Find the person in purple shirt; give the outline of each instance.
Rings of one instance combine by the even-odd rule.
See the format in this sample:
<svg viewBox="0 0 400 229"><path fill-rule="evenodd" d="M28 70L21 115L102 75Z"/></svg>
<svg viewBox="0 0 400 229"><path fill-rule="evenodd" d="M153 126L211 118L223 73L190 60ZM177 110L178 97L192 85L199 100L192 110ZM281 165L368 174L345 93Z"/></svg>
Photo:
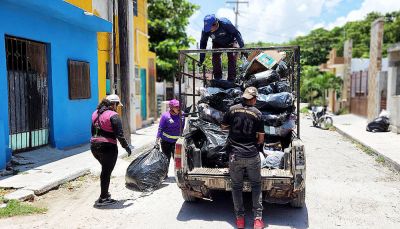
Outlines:
<svg viewBox="0 0 400 229"><path fill-rule="evenodd" d="M183 129L184 125L184 117L180 109L180 104L178 100L174 99L169 101L169 111L163 113L160 119L156 143L159 144L161 143L161 149L163 153L167 156L168 160L169 165L170 159L173 155L175 148L175 144L180 135Z"/></svg>

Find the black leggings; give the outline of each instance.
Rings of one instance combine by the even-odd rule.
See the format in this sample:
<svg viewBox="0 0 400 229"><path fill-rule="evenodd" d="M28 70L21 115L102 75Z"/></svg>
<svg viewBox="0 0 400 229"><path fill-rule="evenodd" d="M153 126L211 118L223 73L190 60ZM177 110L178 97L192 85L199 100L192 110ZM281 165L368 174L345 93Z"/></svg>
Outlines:
<svg viewBox="0 0 400 229"><path fill-rule="evenodd" d="M116 144L108 143L92 143L91 145L91 149L92 153L96 159L101 163L102 169L100 177L101 191L100 198L105 198L109 197L108 189L109 189L110 180L111 174L115 166L118 156L118 149Z"/></svg>
<svg viewBox="0 0 400 229"><path fill-rule="evenodd" d="M168 166L169 164L171 156L173 159L174 155L175 147L175 143L171 143L163 140L161 140L161 149L163 153L167 156L168 160Z"/></svg>

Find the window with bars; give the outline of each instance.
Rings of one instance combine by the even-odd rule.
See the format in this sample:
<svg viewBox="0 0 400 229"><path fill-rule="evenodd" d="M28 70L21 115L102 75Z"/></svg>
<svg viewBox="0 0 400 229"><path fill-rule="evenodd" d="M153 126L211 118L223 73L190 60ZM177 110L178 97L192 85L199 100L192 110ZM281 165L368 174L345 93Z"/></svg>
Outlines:
<svg viewBox="0 0 400 229"><path fill-rule="evenodd" d="M90 85L91 87L90 78L90 65L88 62L73 60L68 60L68 72L69 94L69 99L73 100L78 99L87 99L91 97L91 90Z"/></svg>

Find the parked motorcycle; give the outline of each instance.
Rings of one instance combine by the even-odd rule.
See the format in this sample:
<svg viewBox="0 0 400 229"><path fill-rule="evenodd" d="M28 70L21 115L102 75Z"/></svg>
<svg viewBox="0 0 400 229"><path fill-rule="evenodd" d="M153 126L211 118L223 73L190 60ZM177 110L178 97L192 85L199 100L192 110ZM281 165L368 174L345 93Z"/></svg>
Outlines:
<svg viewBox="0 0 400 229"><path fill-rule="evenodd" d="M326 113L326 106L319 106L317 107L313 107L312 110L312 122L314 127L319 127L322 129L326 130L330 128L333 124L333 120L331 116L330 115Z"/></svg>

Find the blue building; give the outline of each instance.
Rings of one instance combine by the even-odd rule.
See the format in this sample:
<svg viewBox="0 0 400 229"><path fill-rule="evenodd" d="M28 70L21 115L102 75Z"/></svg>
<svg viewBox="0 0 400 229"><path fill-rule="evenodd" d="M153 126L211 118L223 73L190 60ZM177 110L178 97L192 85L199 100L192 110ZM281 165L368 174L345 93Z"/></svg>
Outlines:
<svg viewBox="0 0 400 229"><path fill-rule="evenodd" d="M4 168L14 152L29 150L49 144L54 147L61 149L74 146L88 142L90 137L90 117L98 102L98 83L97 32L111 32L112 26L109 22L87 13L80 9L61 0L0 0L0 137L0 169Z"/></svg>

